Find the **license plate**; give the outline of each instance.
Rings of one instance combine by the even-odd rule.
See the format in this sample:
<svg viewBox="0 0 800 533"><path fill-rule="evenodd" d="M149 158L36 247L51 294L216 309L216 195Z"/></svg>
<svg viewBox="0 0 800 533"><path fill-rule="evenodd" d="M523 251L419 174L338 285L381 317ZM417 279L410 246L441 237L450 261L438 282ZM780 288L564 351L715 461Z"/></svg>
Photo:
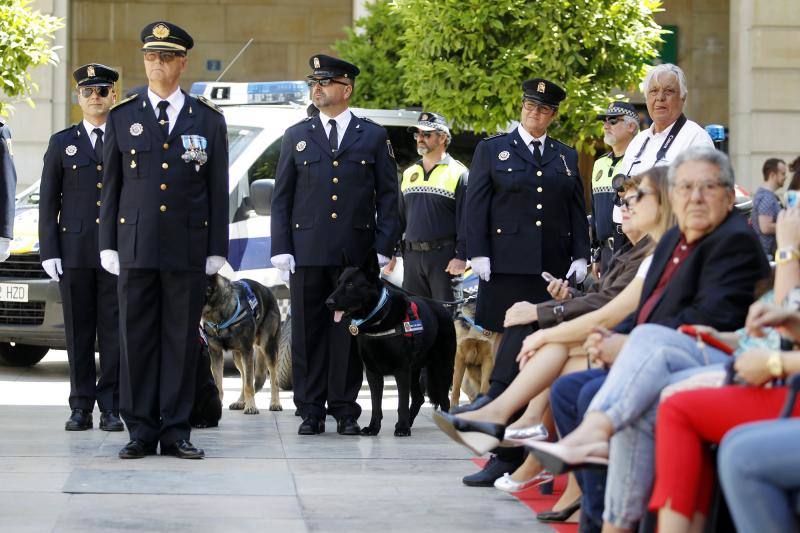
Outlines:
<svg viewBox="0 0 800 533"><path fill-rule="evenodd" d="M0 283L0 301L28 302L28 285L22 284Z"/></svg>

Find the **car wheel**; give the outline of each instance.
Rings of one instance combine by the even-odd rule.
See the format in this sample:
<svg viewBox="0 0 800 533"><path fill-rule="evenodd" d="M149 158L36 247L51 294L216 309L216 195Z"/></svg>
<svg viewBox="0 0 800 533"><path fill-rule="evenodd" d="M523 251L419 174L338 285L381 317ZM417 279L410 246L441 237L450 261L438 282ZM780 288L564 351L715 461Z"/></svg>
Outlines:
<svg viewBox="0 0 800 533"><path fill-rule="evenodd" d="M49 351L49 347L20 344L11 345L10 343L0 343L0 364L17 367L32 366L39 362Z"/></svg>
<svg viewBox="0 0 800 533"><path fill-rule="evenodd" d="M293 386L291 351L291 315L289 315L281 326L278 351L278 384L281 390L288 391L292 390Z"/></svg>

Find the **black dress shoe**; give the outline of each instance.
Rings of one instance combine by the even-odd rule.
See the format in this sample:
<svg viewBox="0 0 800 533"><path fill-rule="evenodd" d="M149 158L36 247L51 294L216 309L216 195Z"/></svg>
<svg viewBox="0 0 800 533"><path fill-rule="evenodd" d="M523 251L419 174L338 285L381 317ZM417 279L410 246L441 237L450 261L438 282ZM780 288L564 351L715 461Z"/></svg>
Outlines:
<svg viewBox="0 0 800 533"><path fill-rule="evenodd" d="M465 446L478 456L482 455L495 448L500 444L504 437L506 426L502 424L466 420L442 411L434 411L433 420L436 425L456 442Z"/></svg>
<svg viewBox="0 0 800 533"><path fill-rule="evenodd" d="M93 425L93 419L91 410L80 409L72 409L72 412L68 420L65 424L65 431L82 431L92 429Z"/></svg>
<svg viewBox="0 0 800 533"><path fill-rule="evenodd" d="M148 455L155 455L156 451L156 447L155 444L148 444L143 441L136 439L132 440L121 449L118 454L119 458L124 459L136 459L143 458Z"/></svg>
<svg viewBox="0 0 800 533"><path fill-rule="evenodd" d="M457 414L467 412L474 411L483 407L493 401L493 398L485 395L480 395L471 403L453 407L449 410L450 414Z"/></svg>
<svg viewBox="0 0 800 533"><path fill-rule="evenodd" d="M165 455L174 456L183 459L203 459L205 455L203 449L197 448L188 440L179 440L168 446L162 446L161 451L161 456Z"/></svg>
<svg viewBox="0 0 800 533"><path fill-rule="evenodd" d="M360 435L361 429L355 418L351 417L345 417L337 421L337 433L341 435Z"/></svg>
<svg viewBox="0 0 800 533"><path fill-rule="evenodd" d="M563 522L567 520L576 512L581 508L581 498L579 498L570 505L559 511L550 511L537 513L536 517L538 521L547 522Z"/></svg>
<svg viewBox="0 0 800 533"><path fill-rule="evenodd" d="M514 472L522 463L522 461L516 461L512 462L504 461L493 455L490 459L484 466L482 470L473 474L464 477L462 481L465 485L473 487L493 487L496 480L500 478L506 473Z"/></svg>
<svg viewBox="0 0 800 533"><path fill-rule="evenodd" d="M307 416L303 421L299 427L298 432L299 435L313 435L320 434L325 432L325 423L323 419L319 419L313 416Z"/></svg>
<svg viewBox="0 0 800 533"><path fill-rule="evenodd" d="M118 414L117 414L112 411L101 411L101 416L99 426L100 429L104 431L114 432L123 431L124 425Z"/></svg>

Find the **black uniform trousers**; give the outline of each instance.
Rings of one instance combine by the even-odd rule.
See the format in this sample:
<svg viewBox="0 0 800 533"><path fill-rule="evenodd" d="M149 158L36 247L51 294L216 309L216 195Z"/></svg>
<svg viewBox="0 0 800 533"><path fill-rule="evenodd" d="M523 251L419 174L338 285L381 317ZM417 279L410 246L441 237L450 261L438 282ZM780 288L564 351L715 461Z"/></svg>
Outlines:
<svg viewBox="0 0 800 533"><path fill-rule="evenodd" d="M117 293L117 277L102 269L92 268L65 268L59 284L62 299L70 378L70 391L69 402L70 408L92 410L96 401L101 411L119 411L119 363L120 357L119 312ZM98 380L95 363L95 339L99 345L100 375Z"/></svg>
<svg viewBox="0 0 800 533"><path fill-rule="evenodd" d="M414 251L407 247L403 254L403 277L402 288L416 295L442 301L453 301L460 298L460 291L453 284L453 276L445 271L449 261L455 257L455 243L436 250L426 251Z"/></svg>
<svg viewBox="0 0 800 533"><path fill-rule="evenodd" d="M195 395L196 367L199 355L198 330L205 294L207 280L204 272L182 271L163 271L152 269L122 269L119 278L120 326L121 339L120 410L131 437L152 444L160 440L162 449L190 436L190 419Z"/></svg>
<svg viewBox="0 0 800 533"><path fill-rule="evenodd" d="M332 313L324 303L335 289L341 268L336 266L307 266L297 268L290 281L290 292L292 321L291 336L294 403L303 417L312 416L322 419L328 414L340 419L347 417L358 418L362 409L356 401L362 384L363 368L354 337L349 332L347 319L338 324L333 322Z"/></svg>

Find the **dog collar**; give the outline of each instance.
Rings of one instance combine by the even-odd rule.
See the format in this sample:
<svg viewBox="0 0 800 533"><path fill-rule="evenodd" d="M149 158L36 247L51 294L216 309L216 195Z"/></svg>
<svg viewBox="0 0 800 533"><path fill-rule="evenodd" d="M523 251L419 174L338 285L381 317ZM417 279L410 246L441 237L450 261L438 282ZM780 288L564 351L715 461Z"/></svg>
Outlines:
<svg viewBox="0 0 800 533"><path fill-rule="evenodd" d="M387 302L388 298L388 290L383 286L379 301L374 309L369 314L365 319L355 319L351 320L351 323L348 328L351 335L356 336L359 332L359 326L366 322L375 316Z"/></svg>

